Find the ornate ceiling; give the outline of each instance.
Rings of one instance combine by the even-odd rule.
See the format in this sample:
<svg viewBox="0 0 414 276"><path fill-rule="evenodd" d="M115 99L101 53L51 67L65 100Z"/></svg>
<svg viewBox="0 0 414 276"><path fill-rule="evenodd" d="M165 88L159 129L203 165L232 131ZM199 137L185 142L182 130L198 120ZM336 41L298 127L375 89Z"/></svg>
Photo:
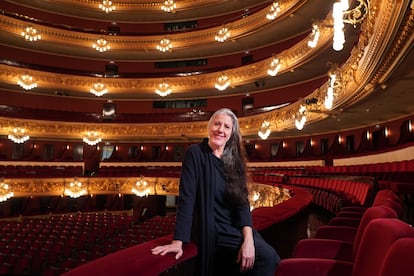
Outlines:
<svg viewBox="0 0 414 276"><path fill-rule="evenodd" d="M97 97L88 91L98 80L110 90L103 98L134 104L138 101L194 99L219 99L224 107L234 97L248 94L270 100L256 109L248 115L237 109L244 137L257 139L257 132L264 120L269 122L273 138L323 133L371 125L414 114L413 80L414 74L411 63L413 59L413 11L411 1L369 1L370 8L366 18L354 26L345 23L346 42L342 51L332 50L333 27L331 0L240 1L236 0L220 1L209 0L189 1L176 1L176 9L169 13L161 10L162 1L112 1L116 9L107 13L99 9L100 1L86 0L64 1L57 0L39 1L5 0L0 3L0 49L1 53L0 74L0 90L3 94L0 104L7 105L6 97L24 97L24 93L41 96L52 96L64 103L68 98L94 101ZM148 140L155 139L173 140L183 138L198 139L204 135L205 121L149 124L135 122L128 124L93 124L21 119L18 115L13 118L0 116L0 134L6 134L14 125L25 125L34 137L63 138L75 139L89 129L97 129L108 139L134 140L138 137ZM329 83L328 75L334 68L339 80L340 89L336 90L332 108L328 110L324 105ZM156 68L154 64L207 59L209 66L200 66L169 68ZM26 73L36 80L38 86L28 92L17 85L17 78ZM306 105L307 122L300 132L295 127L295 120L301 105ZM20 34L28 26L33 27L41 34L41 40L29 42ZM165 23L196 22L196 28L177 30L165 30ZM225 74L232 82L225 91L218 91L214 86L218 78ZM111 61L119 67L119 76L105 77L104 67ZM153 92L164 81L171 86L171 94L163 98ZM230 30L230 38L221 43L213 38L223 26ZM309 47L308 42L313 39L312 24L319 25L320 36L316 48ZM111 47L106 51L96 51L91 45L104 38ZM157 46L164 37L171 41L172 50L164 52L157 50ZM274 21L266 18L274 1L279 4L280 10ZM277 58L281 67L275 77L268 74L272 61ZM290 97L278 97L287 91L299 91ZM244 64L242 58L251 55L255 58ZM55 95L58 90L64 90L67 96ZM110 34L113 26L119 27L119 32ZM362 3L355 0L351 8Z"/></svg>

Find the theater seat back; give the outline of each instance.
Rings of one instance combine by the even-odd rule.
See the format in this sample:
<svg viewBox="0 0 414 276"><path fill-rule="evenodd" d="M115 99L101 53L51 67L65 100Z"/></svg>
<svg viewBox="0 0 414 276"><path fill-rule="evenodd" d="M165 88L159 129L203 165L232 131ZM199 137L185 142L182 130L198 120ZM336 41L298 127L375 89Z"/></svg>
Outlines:
<svg viewBox="0 0 414 276"><path fill-rule="evenodd" d="M405 276L414 275L414 259L413 255L414 251L414 238L401 238L393 243L391 247L388 251L384 262L382 267L380 276L388 276L392 275Z"/></svg>

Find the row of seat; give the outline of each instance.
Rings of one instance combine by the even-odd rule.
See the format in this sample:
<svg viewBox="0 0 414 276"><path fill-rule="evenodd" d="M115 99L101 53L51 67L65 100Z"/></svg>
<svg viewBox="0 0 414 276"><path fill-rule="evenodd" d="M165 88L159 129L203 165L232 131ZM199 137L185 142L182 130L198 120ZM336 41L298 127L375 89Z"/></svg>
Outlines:
<svg viewBox="0 0 414 276"><path fill-rule="evenodd" d="M313 238L300 240L295 246L292 257L283 259L275 274L277 276L318 275L361 276L368 276L411 275L414 268L414 259L408 261L409 255L402 255L414 249L414 230L410 225L398 218L398 214L401 203L390 190L379 191L375 198L374 203L370 208L354 207L346 207L334 218L330 220L328 225L320 227Z"/></svg>
<svg viewBox="0 0 414 276"><path fill-rule="evenodd" d="M0 274L29 275L59 275L64 272L82 264L122 249L172 233L174 227L175 219L171 217L154 217L134 226L131 222L132 216L126 213L91 213L88 214L54 215L46 219L29 219L21 221L0 221Z"/></svg>
<svg viewBox="0 0 414 276"><path fill-rule="evenodd" d="M0 177L7 178L19 178L48 177L75 177L83 175L83 167L74 165L65 165L63 161L61 165L52 165L54 166L47 165L41 166L43 165L0 165Z"/></svg>

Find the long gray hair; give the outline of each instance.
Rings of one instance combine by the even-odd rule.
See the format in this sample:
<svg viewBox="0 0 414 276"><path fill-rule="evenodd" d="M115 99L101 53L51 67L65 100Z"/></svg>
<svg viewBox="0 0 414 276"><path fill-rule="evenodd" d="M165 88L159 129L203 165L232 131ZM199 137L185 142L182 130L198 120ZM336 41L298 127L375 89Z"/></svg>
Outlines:
<svg viewBox="0 0 414 276"><path fill-rule="evenodd" d="M224 114L229 116L233 123L231 136L230 137L226 144L223 152L221 158L223 162L223 169L228 183L227 188L228 199L235 205L247 203L248 191L247 183L248 181L247 173L246 156L244 147L242 144L242 137L238 120L235 114L229 108L223 108L216 111L209 120L207 128L209 129L213 123L214 118L218 115Z"/></svg>

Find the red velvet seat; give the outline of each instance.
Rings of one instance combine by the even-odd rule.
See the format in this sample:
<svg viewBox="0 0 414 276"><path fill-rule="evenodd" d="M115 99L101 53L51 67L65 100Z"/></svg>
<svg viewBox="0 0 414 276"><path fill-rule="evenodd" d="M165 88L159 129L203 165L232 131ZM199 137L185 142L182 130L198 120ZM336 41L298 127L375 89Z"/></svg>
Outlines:
<svg viewBox="0 0 414 276"><path fill-rule="evenodd" d="M398 219L387 218L373 219L368 225L362 237L360 246L356 255L354 263L329 259L311 258L295 258L283 259L277 269L275 276L296 276L301 275L306 276L326 276L330 275L341 276L376 276L380 275L381 268L387 257L387 252L394 242L402 238L414 238L414 229L406 223ZM386 275L399 275L394 273Z"/></svg>
<svg viewBox="0 0 414 276"><path fill-rule="evenodd" d="M413 256L414 248L414 238L401 238L394 242L388 251L384 262L381 271L380 276L388 276L392 275L405 276L413 275L414 271L414 260Z"/></svg>
<svg viewBox="0 0 414 276"><path fill-rule="evenodd" d="M305 239L298 242L295 247L292 256L298 258L321 258L343 260L352 262L355 258L357 252L359 248L362 238L367 227L372 220L380 218L397 218L396 213L390 208L383 206L379 206L375 207L372 207L367 210L362 218L359 226L355 233L355 238L352 240L348 239L343 233L349 233L349 227L337 226L327 226L331 233L327 239L321 238ZM335 240L333 234L337 235Z"/></svg>

